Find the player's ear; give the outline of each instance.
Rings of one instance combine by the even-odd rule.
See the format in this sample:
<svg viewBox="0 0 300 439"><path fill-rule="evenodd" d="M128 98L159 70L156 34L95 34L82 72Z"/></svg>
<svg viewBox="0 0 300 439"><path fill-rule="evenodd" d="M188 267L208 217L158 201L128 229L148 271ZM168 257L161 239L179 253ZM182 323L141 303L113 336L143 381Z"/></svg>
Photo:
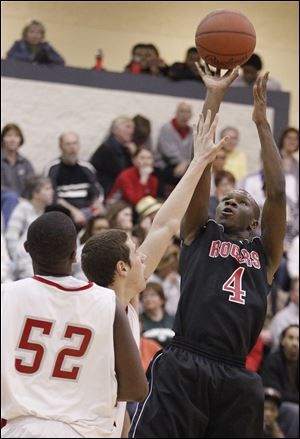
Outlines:
<svg viewBox="0 0 300 439"><path fill-rule="evenodd" d="M258 226L258 221L257 219L253 219L249 227L250 227L250 228L253 232Z"/></svg>
<svg viewBox="0 0 300 439"><path fill-rule="evenodd" d="M118 275L122 277L126 277L128 273L128 266L124 261L120 260L119 260L116 265L116 271Z"/></svg>

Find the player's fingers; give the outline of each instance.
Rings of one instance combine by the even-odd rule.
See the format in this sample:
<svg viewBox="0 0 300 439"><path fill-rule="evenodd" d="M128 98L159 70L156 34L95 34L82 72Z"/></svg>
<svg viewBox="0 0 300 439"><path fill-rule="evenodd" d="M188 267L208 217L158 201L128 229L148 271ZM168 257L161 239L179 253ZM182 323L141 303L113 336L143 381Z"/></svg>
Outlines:
<svg viewBox="0 0 300 439"><path fill-rule="evenodd" d="M222 69L218 68L216 70L216 76L219 76L220 78L221 74L221 70Z"/></svg>
<svg viewBox="0 0 300 439"><path fill-rule="evenodd" d="M230 140L230 136L226 136L224 137L216 144L214 148L216 151L216 153L220 151Z"/></svg>
<svg viewBox="0 0 300 439"><path fill-rule="evenodd" d="M204 122L204 118L202 112L199 117L198 123L197 126L197 131L198 135L202 135Z"/></svg>
<svg viewBox="0 0 300 439"><path fill-rule="evenodd" d="M202 66L200 66L199 62L195 62L195 65L198 71L198 73L200 74L201 78L204 74Z"/></svg>
<svg viewBox="0 0 300 439"><path fill-rule="evenodd" d="M208 64L205 62L204 66L205 72L207 75L212 76L212 73L210 69Z"/></svg>

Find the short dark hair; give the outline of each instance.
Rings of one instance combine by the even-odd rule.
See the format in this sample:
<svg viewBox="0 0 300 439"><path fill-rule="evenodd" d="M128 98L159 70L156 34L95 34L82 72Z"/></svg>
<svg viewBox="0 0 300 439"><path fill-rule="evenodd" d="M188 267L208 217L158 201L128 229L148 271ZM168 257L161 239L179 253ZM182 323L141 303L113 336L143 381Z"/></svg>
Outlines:
<svg viewBox="0 0 300 439"><path fill-rule="evenodd" d="M103 287L107 287L113 283L115 276L115 269L118 261L123 261L131 267L130 258L130 251L128 246L126 243L128 236L124 231L116 229L103 231L99 235L89 238L83 248L81 258L81 263L83 271L88 279Z"/></svg>
<svg viewBox="0 0 300 439"><path fill-rule="evenodd" d="M187 57L191 54L197 53L198 55L198 51L196 47L191 47L187 50L186 54L186 58Z"/></svg>
<svg viewBox="0 0 300 439"><path fill-rule="evenodd" d="M214 179L215 181L215 186L217 187L223 179L225 179L229 180L232 184L234 186L236 182L236 180L234 176L231 172L223 170L217 172Z"/></svg>
<svg viewBox="0 0 300 439"><path fill-rule="evenodd" d="M279 151L281 151L283 147L284 140L288 133L293 132L297 134L299 137L299 130L295 128L291 127L288 127L281 133L278 144ZM299 150L299 146L298 144L298 148Z"/></svg>
<svg viewBox="0 0 300 439"><path fill-rule="evenodd" d="M260 216L260 209L256 201L252 196L250 193L243 189L237 189L236 191L244 193L250 199L253 209L255 219L259 220Z"/></svg>
<svg viewBox="0 0 300 439"><path fill-rule="evenodd" d="M5 125L2 130L1 133L1 147L3 147L3 140L8 131L12 130L16 131L21 139L20 146L24 143L24 139L25 140L22 132L18 125L17 125L13 123L8 123L10 124Z"/></svg>
<svg viewBox="0 0 300 439"><path fill-rule="evenodd" d="M134 52L138 49L142 48L142 49L146 48L146 44L142 43L138 43L134 45L131 51L132 55L134 55Z"/></svg>
<svg viewBox="0 0 300 439"><path fill-rule="evenodd" d="M154 44L150 43L148 44L146 44L146 48L153 50L158 57L159 57L159 52L157 48Z"/></svg>
<svg viewBox="0 0 300 439"><path fill-rule="evenodd" d="M163 288L162 287L159 283L155 282L148 282L144 291L151 289L155 291L163 302L163 305L165 305L166 299ZM141 298L143 298L143 291L141 294Z"/></svg>
<svg viewBox="0 0 300 439"><path fill-rule="evenodd" d="M32 222L28 229L27 236L27 248L32 260L39 264L47 265L49 267L56 267L61 263L69 259L76 247L76 242L77 236L76 229L71 219L63 213L59 212L49 212L42 215Z"/></svg>
<svg viewBox="0 0 300 439"><path fill-rule="evenodd" d="M248 65L252 66L258 71L260 71L261 70L263 66L261 58L256 54L255 53L241 66L243 67Z"/></svg>

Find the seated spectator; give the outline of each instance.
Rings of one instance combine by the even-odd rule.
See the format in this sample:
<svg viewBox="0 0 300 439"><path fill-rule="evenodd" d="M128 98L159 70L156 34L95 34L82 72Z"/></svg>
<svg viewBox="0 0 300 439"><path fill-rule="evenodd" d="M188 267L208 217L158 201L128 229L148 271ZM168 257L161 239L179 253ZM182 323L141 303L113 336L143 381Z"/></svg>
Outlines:
<svg viewBox="0 0 300 439"><path fill-rule="evenodd" d="M130 206L123 201L119 201L114 204L108 208L105 218L109 221L109 227L113 229L120 229L125 231L130 234L132 230L133 226L133 214L131 206Z"/></svg>
<svg viewBox="0 0 300 439"><path fill-rule="evenodd" d="M294 154L299 151L299 131L294 128L288 128L284 130L280 138L278 145L282 160L286 181L286 192L291 200L295 203L298 203L299 197L299 165L298 161L294 158Z"/></svg>
<svg viewBox="0 0 300 439"><path fill-rule="evenodd" d="M15 42L7 54L7 58L26 62L44 64L51 64L64 65L64 60L54 49L49 43L44 41L45 35L45 27L40 21L32 20L23 30L21 40Z"/></svg>
<svg viewBox="0 0 300 439"><path fill-rule="evenodd" d="M195 62L199 62L199 55L197 49L194 47L192 47L187 50L186 57L184 62L176 62L170 66L168 75L170 79L177 80L195 80L203 82L201 78L195 65Z"/></svg>
<svg viewBox="0 0 300 439"><path fill-rule="evenodd" d="M287 253L287 268L290 278L299 278L299 233L293 240L289 249Z"/></svg>
<svg viewBox="0 0 300 439"><path fill-rule="evenodd" d="M239 141L239 133L237 129L233 127L228 126L223 129L220 134L220 138L223 138L225 136L229 136L231 140L225 143L224 150L226 155L226 159L225 163L224 170L231 172L234 176L237 182L241 180L246 176L247 172L246 156L244 152L237 149Z"/></svg>
<svg viewBox="0 0 300 439"><path fill-rule="evenodd" d="M237 87L247 87L252 88L259 74L263 67L261 57L254 53L248 60L248 61L241 66L242 73L232 84L232 86ZM276 79L269 78L267 84L267 90L277 91L281 90L281 85Z"/></svg>
<svg viewBox="0 0 300 439"><path fill-rule="evenodd" d="M166 346L174 336L174 331L172 330L174 319L165 310L165 303L166 301L163 289L158 283L148 283L145 290L141 294L141 298L143 309L141 317L143 328L143 336L154 340L162 346Z"/></svg>
<svg viewBox="0 0 300 439"><path fill-rule="evenodd" d="M120 172L129 167L132 166L132 157L138 147L132 142L134 130L134 125L133 120L125 116L120 116L113 121L107 138L93 154L90 161L97 171L98 180L104 190L105 196L107 196Z"/></svg>
<svg viewBox="0 0 300 439"><path fill-rule="evenodd" d="M150 149L152 148L151 129L151 124L150 120L138 114L132 119L134 123L133 143L135 143L138 148L142 147L147 147Z"/></svg>
<svg viewBox="0 0 300 439"><path fill-rule="evenodd" d="M146 44L146 52L145 56L147 64L147 68L141 73L146 73L151 75L160 76L167 76L168 74L169 68L165 61L161 59L159 52L156 46L152 44Z"/></svg>
<svg viewBox="0 0 300 439"><path fill-rule="evenodd" d="M214 195L210 197L209 206L208 217L215 220L216 210L218 205L221 200L225 195L227 193L233 190L236 182L235 178L231 172L225 171L219 171L215 176L215 191Z"/></svg>
<svg viewBox="0 0 300 439"><path fill-rule="evenodd" d="M157 212L163 204L158 201L158 200L149 195L143 198L136 204L135 209L138 216L138 222L139 226L145 231L146 236L150 228L154 218Z"/></svg>
<svg viewBox="0 0 300 439"><path fill-rule="evenodd" d="M144 197L148 195L155 197L157 196L158 180L153 174L153 155L151 151L145 147L140 147L134 155L133 162L134 166L122 171L117 178L107 199L111 201L114 200L116 201L121 199L134 206Z"/></svg>
<svg viewBox="0 0 300 439"><path fill-rule="evenodd" d="M1 231L1 284L8 281L12 280L11 277L11 261L9 257L5 240Z"/></svg>
<svg viewBox="0 0 300 439"><path fill-rule="evenodd" d="M57 202L70 210L73 220L78 227L83 226L89 217L97 214L101 212L103 208L102 203L103 195L103 191L98 182L95 170L91 164L79 159L80 142L77 134L70 132L62 134L59 138L59 147L61 151L61 157L49 163L44 172L52 181L55 190Z"/></svg>
<svg viewBox="0 0 300 439"><path fill-rule="evenodd" d="M86 241L91 237L97 235L103 231L109 229L109 223L107 219L106 219L104 215L99 214L88 219L82 235L79 241L79 245L77 247L76 258L76 262L72 264L72 274L75 278L87 281L86 277L82 270L81 263L81 256L83 247Z"/></svg>
<svg viewBox="0 0 300 439"><path fill-rule="evenodd" d="M154 274L151 275L148 280L150 282L154 282L158 283L162 286L166 300L165 309L170 316L175 316L180 296L180 285L181 277L179 273L179 255L180 251L177 245L173 244L170 244L167 249L160 262Z"/></svg>
<svg viewBox="0 0 300 439"><path fill-rule="evenodd" d="M139 43L134 46L133 47L131 53L131 58L130 62L126 65L125 69L125 72L136 74L143 73L143 71L147 69L147 65L146 54L147 49L146 44L142 43Z"/></svg>
<svg viewBox="0 0 300 439"><path fill-rule="evenodd" d="M17 204L20 196L25 198L25 183L27 178L34 173L33 167L29 160L17 152L24 142L24 137L20 128L16 124L10 123L5 125L1 133L1 208L5 225L6 227L11 213Z"/></svg>
<svg viewBox="0 0 300 439"><path fill-rule="evenodd" d="M264 429L263 438L283 438L285 437L278 423L278 419L281 402L281 394L275 389L269 387L264 389L265 398L264 403Z"/></svg>
<svg viewBox="0 0 300 439"><path fill-rule="evenodd" d="M37 175L33 175L28 178L26 184L26 191L28 194L28 200L24 199L21 200L16 207L13 212L8 223L7 230L5 235L10 256L13 261L16 259L16 250L21 238L26 235L29 225L38 217L43 214L47 205L52 203L53 199L53 188L50 179Z"/></svg>
<svg viewBox="0 0 300 439"><path fill-rule="evenodd" d="M290 325L294 324L299 325L299 278L294 278L292 282L290 293L290 300L287 306L275 314L270 324L270 330L272 338L272 352L274 352L279 346L281 332Z"/></svg>
<svg viewBox="0 0 300 439"><path fill-rule="evenodd" d="M158 138L158 145L155 154L155 166L157 175L160 181L159 196L165 198L167 195L165 186L169 184L173 188L178 182L184 174L190 162L192 155L193 136L191 127L189 126L189 122L192 116L192 107L188 104L183 102L178 105L175 117L161 128Z"/></svg>
<svg viewBox="0 0 300 439"><path fill-rule="evenodd" d="M265 387L270 387L274 388L280 392L282 396L282 403L280 409L279 424L286 438L292 438L299 437L299 325L289 325L282 333L280 339L280 346L278 350L268 356L266 359L261 372L262 379Z"/></svg>
<svg viewBox="0 0 300 439"><path fill-rule="evenodd" d="M259 171L249 174L238 183L238 187L239 189L243 189L250 193L251 195L256 201L261 209L264 204L265 200L264 187L264 175L262 167Z"/></svg>
<svg viewBox="0 0 300 439"><path fill-rule="evenodd" d="M217 154L216 158L215 159L212 163L211 172L211 179L210 196L213 196L215 193L215 177L218 172L224 170L224 168L226 160L226 154L223 148Z"/></svg>

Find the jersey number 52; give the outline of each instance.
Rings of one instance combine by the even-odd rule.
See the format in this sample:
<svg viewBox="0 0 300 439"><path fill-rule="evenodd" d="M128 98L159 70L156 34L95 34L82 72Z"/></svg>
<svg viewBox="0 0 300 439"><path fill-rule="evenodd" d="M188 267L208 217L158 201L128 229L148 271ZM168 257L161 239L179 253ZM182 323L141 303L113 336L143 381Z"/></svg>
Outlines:
<svg viewBox="0 0 300 439"><path fill-rule="evenodd" d="M36 353L30 365L25 362L24 358L15 358L15 367L18 372L25 374L32 374L37 372L40 368L46 353L46 348L43 343L30 341L30 336L32 328L40 328L43 335L50 336L54 323L50 321L36 319L34 318L27 318L25 322L18 347L18 350L32 351ZM52 372L51 377L56 378L72 380L76 380L81 366L73 366L69 371L62 368L65 357L83 357L85 354L92 338L92 330L86 327L77 326L70 324L65 329L63 336L66 339L71 339L74 335L78 335L82 337L80 346L76 349L69 347L64 348L57 353Z"/></svg>

